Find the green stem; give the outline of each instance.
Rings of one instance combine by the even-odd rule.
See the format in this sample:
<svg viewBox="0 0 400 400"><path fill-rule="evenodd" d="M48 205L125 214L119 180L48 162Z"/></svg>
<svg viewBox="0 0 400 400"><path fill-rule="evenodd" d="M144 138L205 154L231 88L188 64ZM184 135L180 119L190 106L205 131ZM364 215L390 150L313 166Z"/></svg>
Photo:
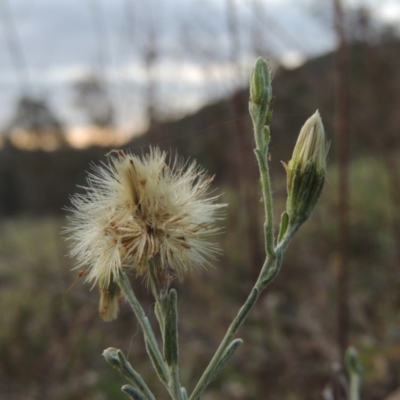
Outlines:
<svg viewBox="0 0 400 400"><path fill-rule="evenodd" d="M282 253L283 254L285 252L289 245L291 241L297 232L300 227L299 225L295 226L289 226L285 234L281 240L276 247L276 252Z"/></svg>
<svg viewBox="0 0 400 400"><path fill-rule="evenodd" d="M355 373L351 373L350 376L350 399L348 400L359 400L360 398L360 379L359 375Z"/></svg>
<svg viewBox="0 0 400 400"><path fill-rule="evenodd" d="M153 261L149 260L148 264L149 270L150 283L153 296L155 297L156 302L161 302L160 293L160 288L158 287L158 283L156 277L156 267Z"/></svg>
<svg viewBox="0 0 400 400"><path fill-rule="evenodd" d="M273 257L268 257L262 268L258 279L255 286L261 291L262 291L272 282L279 272L281 267L283 257L283 253L276 248L275 249L275 253Z"/></svg>
<svg viewBox="0 0 400 400"><path fill-rule="evenodd" d="M255 304L260 294L279 272L280 264L282 260L281 256L277 257L275 257L266 259L257 281L248 297L229 327L224 337L212 359L198 382L189 399L190 400L195 400L199 399L201 395L208 385L214 376L215 370L218 366L220 359L224 354L238 330Z"/></svg>
<svg viewBox="0 0 400 400"><path fill-rule="evenodd" d="M173 399L176 400L182 400L182 394L181 387L179 379L179 370L178 366L175 364L170 367L169 386L171 395L173 395Z"/></svg>
<svg viewBox="0 0 400 400"><path fill-rule="evenodd" d="M169 292L168 299L171 295L174 299L171 298L172 303L170 304L167 299L163 299L160 295L162 288L159 287L156 275L156 267L152 261L149 261L150 280L152 292L156 301L155 306L155 314L159 323L162 336L164 351L164 356L165 360L168 365L168 390L174 400L182 400L182 394L179 376L179 369L177 363L178 352L177 321L176 292L174 293ZM167 350L167 354L165 354L166 346L168 346ZM172 345L174 345L173 349L168 348ZM166 332L166 328L168 328L168 332ZM173 361L170 357L174 357Z"/></svg>
<svg viewBox="0 0 400 400"><path fill-rule="evenodd" d="M155 400L155 398L141 376L135 371L125 357L121 350L113 348L108 348L102 353L106 361L115 368L119 370L133 385L134 389L133 392L138 392L138 398L142 398L146 400Z"/></svg>
<svg viewBox="0 0 400 400"><path fill-rule="evenodd" d="M166 300L163 310L162 318L164 322L165 331L163 336L164 344L164 357L169 369L169 383L170 391L175 396L174 399L178 400L182 400L182 393L179 378L179 373L178 360L179 356L178 335L178 322L177 299L177 293L175 289L171 289Z"/></svg>
<svg viewBox="0 0 400 400"><path fill-rule="evenodd" d="M156 276L156 267L153 261L151 259L149 262L149 273L151 289L156 302L155 305L155 314L159 324L160 330L162 334L164 340L165 322L164 318L165 310L164 311L165 305L165 301L161 299L160 292L160 288Z"/></svg>
<svg viewBox="0 0 400 400"><path fill-rule="evenodd" d="M261 92L270 93L270 85L269 79L263 79L269 75L266 65L260 63L258 69L254 73L254 87L250 86L260 103L250 101L249 106L253 124L256 147L255 152L260 171L261 183L265 212L265 218L264 229L266 258L257 281L248 297L229 327L222 341L213 357L196 386L189 400L197 400L213 378L221 360L236 333L255 304L262 290L272 281L279 271L282 260L283 252L276 253L275 247L272 194L268 163L268 148L270 133L267 124L269 120L268 113L269 104L271 96L262 96L258 99ZM261 84L267 84L269 87L260 87Z"/></svg>
<svg viewBox="0 0 400 400"><path fill-rule="evenodd" d="M183 387L182 386L181 391L182 400L188 400L188 397L186 389Z"/></svg>
<svg viewBox="0 0 400 400"><path fill-rule="evenodd" d="M138 321L143 331L147 345L152 354L152 359L155 369L161 380L164 384L168 385L168 369L159 350L156 339L148 319L145 314L132 289L129 281L125 273L121 271L119 283L121 290L133 310Z"/></svg>
<svg viewBox="0 0 400 400"><path fill-rule="evenodd" d="M224 354L226 349L239 328L252 308L259 296L259 291L254 287L246 301L240 309L236 317L232 322L212 359L201 377L189 399L190 400L195 400L199 399L201 395L206 388L210 382L214 374L215 369L218 365L220 359Z"/></svg>
<svg viewBox="0 0 400 400"><path fill-rule="evenodd" d="M256 145L255 154L257 159L260 172L261 185L265 212L265 216L266 220L264 224L265 248L268 257L274 257L275 253L274 246L275 241L274 236L273 207L272 195L268 161L269 127L259 122L254 123L254 132Z"/></svg>

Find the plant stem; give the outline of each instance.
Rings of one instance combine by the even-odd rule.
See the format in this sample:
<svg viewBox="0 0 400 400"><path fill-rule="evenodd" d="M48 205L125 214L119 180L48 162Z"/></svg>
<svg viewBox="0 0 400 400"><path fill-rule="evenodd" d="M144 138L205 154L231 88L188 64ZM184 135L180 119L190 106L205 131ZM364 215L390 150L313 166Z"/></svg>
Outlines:
<svg viewBox="0 0 400 400"><path fill-rule="evenodd" d="M129 281L125 273L121 271L119 283L121 290L134 312L142 328L147 344L153 354L152 360L154 364L155 369L161 381L168 385L168 369L159 350L156 339L148 319L145 314L132 289Z"/></svg>
<svg viewBox="0 0 400 400"><path fill-rule="evenodd" d="M271 98L271 89L268 68L265 61L258 59L254 70L253 70L250 88L251 95L249 106L250 114L252 118L256 146L255 153L257 159L260 172L262 192L264 202L265 216L264 231L266 258L257 280L250 294L229 327L220 345L196 386L189 400L195 400L199 399L202 393L213 378L220 360L226 351L236 333L253 307L262 291L272 281L279 271L282 260L283 252L276 252L275 247L272 194L268 163L268 147L270 135L269 127L266 125L269 121L268 111Z"/></svg>
<svg viewBox="0 0 400 400"><path fill-rule="evenodd" d="M259 167L265 214L266 220L264 224L265 248L268 257L272 257L275 255L274 244L274 234L273 211L273 207L271 187L267 156L268 148L268 143L266 143L264 138L260 137L264 135L264 129L269 129L266 127L258 124L254 127L254 131L256 140L256 146L255 152Z"/></svg>
<svg viewBox="0 0 400 400"><path fill-rule="evenodd" d="M213 376L215 368L216 368L220 358L221 358L236 332L242 324L249 312L252 308L256 301L259 295L259 291L254 287L246 301L240 309L237 315L229 327L224 337L212 359L201 377L189 399L190 400L195 400L199 399L202 393L206 388L210 382Z"/></svg>
<svg viewBox="0 0 400 400"><path fill-rule="evenodd" d="M216 368L220 359L225 352L230 343L240 327L255 304L260 294L279 272L280 264L282 260L282 257L268 257L264 263L257 281L248 297L229 327L224 337L217 350L193 391L189 399L190 400L195 400L199 399L202 393L206 388L212 379Z"/></svg>
<svg viewBox="0 0 400 400"><path fill-rule="evenodd" d="M168 323L167 318L173 318L168 313L166 309L166 299L160 296L160 288L156 276L156 268L153 261L149 261L150 279L151 287L155 300L155 314L157 318L162 335L163 344L164 350L165 348L166 342L172 338L166 336L166 332L165 330ZM179 376L179 369L177 364L177 360L170 365L168 365L168 386L169 392L174 400L182 400L182 394ZM176 335L175 341L177 346L177 314L176 313L175 329L174 337ZM164 357L167 364L171 361L165 355L165 350L164 351ZM176 301L175 299L174 311L177 313L176 306ZM176 348L176 358L178 351Z"/></svg>
<svg viewBox="0 0 400 400"><path fill-rule="evenodd" d="M360 398L360 377L359 375L355 373L351 373L350 376L350 396L349 400L359 400Z"/></svg>
<svg viewBox="0 0 400 400"><path fill-rule="evenodd" d="M249 110L252 121L256 146L255 153L259 167L265 212L264 234L265 236L265 248L267 257L274 257L274 237L273 208L271 188L268 161L268 148L270 137L269 123L271 118L271 114L269 110L270 103L272 99L272 92L270 71L266 61L259 57L252 71L250 79L250 93Z"/></svg>
<svg viewBox="0 0 400 400"><path fill-rule="evenodd" d="M149 262L149 270L150 284L153 295L155 299L155 306L154 308L156 317L158 321L163 340L164 342L165 319L164 317L165 313L165 301L161 299L160 293L160 289L157 281L156 274L156 267L153 261L151 259Z"/></svg>
<svg viewBox="0 0 400 400"><path fill-rule="evenodd" d="M359 360L358 351L353 347L351 346L346 350L344 358L347 371L349 375L350 382L350 386L348 396L348 400L359 400L360 398L361 375L362 367Z"/></svg>
<svg viewBox="0 0 400 400"><path fill-rule="evenodd" d="M182 400L182 395L181 386L179 380L179 369L177 365L174 365L170 367L169 384L171 396L173 393L173 399L176 400Z"/></svg>

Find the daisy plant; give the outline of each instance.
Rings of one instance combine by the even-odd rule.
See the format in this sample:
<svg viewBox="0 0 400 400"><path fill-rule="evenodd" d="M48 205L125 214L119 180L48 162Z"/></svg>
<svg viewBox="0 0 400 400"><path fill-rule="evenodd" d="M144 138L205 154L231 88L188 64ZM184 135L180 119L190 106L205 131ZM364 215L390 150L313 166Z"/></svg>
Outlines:
<svg viewBox="0 0 400 400"><path fill-rule="evenodd" d="M218 247L207 238L220 232L217 222L223 218L225 204L218 203L218 196L212 195L209 188L213 178L194 162L183 163L177 158L170 158L155 146L146 155L138 156L121 150L110 152L107 163L93 167L87 178L85 193L73 195L68 227L64 230L72 241L70 254L77 259L78 268L85 267L86 280L99 289L100 295L99 312L104 321L110 321L117 318L119 301L123 298L129 303L143 331L145 346L155 371L173 400L198 400L210 383L225 365L242 342L236 334L261 293L279 272L284 252L293 236L310 215L321 194L325 178L327 147L323 125L318 111L307 120L301 131L291 159L286 165L288 195L286 211L282 215L278 237L274 231L272 195L268 165L268 150L270 131L272 88L269 68L265 60L258 58L251 74L249 109L253 124L256 148L255 153L258 162L265 214L264 228L266 257L257 280L247 299L228 328L222 341L190 395L180 383L179 366L177 291L169 285L177 276L180 280L193 268L210 264L219 253ZM121 388L133 400L154 400L155 396L139 374L133 368L120 350L108 347L103 354L105 359L128 379L129 383ZM161 332L162 343L160 347L150 323L130 284L126 271L145 276L155 298L155 312Z"/></svg>

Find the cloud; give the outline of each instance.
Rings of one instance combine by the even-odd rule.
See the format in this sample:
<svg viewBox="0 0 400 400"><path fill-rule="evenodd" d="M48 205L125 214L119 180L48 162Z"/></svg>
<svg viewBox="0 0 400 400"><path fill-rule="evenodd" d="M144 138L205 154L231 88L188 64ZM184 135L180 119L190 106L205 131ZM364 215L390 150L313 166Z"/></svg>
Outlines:
<svg viewBox="0 0 400 400"><path fill-rule="evenodd" d="M378 17L380 17L384 22L391 23L395 23L400 21L400 4L397 2L393 2L393 1L386 4L383 4L377 11Z"/></svg>
<svg viewBox="0 0 400 400"><path fill-rule="evenodd" d="M28 67L34 93L47 93L49 100L59 109L62 116L73 124L77 117L71 105L71 84L91 72L100 73L105 77L114 103L119 108L118 114L129 118L134 112L143 114L143 103L140 99L148 76L144 62L144 54L153 43L155 65L152 71L159 103L175 109L184 95L191 107L212 97L222 95L239 84L243 84L255 57L256 48L264 54L307 56L328 50L335 43L329 27L324 26L294 0L236 1L237 39L237 48L233 47L229 34L226 7L227 2L220 0L206 0L192 2L185 0L161 0L131 1L99 0L95 1L69 0L11 0L10 4L19 39ZM9 104L0 110L0 126L8 118L14 98L19 95L20 82L5 42L9 33L0 28L3 39L0 43L0 54L5 54L0 59L0 105ZM242 75L238 77L231 64L232 56L240 59Z"/></svg>

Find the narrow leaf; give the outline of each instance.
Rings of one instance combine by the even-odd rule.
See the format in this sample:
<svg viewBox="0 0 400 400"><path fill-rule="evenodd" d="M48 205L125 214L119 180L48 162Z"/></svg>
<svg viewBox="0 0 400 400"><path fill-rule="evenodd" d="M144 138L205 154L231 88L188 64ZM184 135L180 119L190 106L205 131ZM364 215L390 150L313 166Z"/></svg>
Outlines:
<svg viewBox="0 0 400 400"><path fill-rule="evenodd" d="M182 386L180 390L181 392L182 400L188 400L188 397L186 389L183 387Z"/></svg>
<svg viewBox="0 0 400 400"><path fill-rule="evenodd" d="M138 390L133 387L129 385L124 385L121 389L121 391L128 395L129 398L135 400L147 400Z"/></svg>
<svg viewBox="0 0 400 400"><path fill-rule="evenodd" d="M154 352L152 348L149 344L147 340L145 341L146 345L146 348L147 352L160 379L160 380L166 384L168 384L168 378L164 372L165 372L163 367L159 362L157 356Z"/></svg>
<svg viewBox="0 0 400 400"><path fill-rule="evenodd" d="M178 327L177 298L177 293L175 289L171 289L168 295L165 311L165 322L164 345L164 355L166 362L169 366L173 365L177 365L178 359Z"/></svg>
<svg viewBox="0 0 400 400"><path fill-rule="evenodd" d="M226 364L237 348L243 343L243 339L234 339L230 344L220 358L216 364L212 371L210 371L208 378L203 384L201 392L203 392L211 382L222 369Z"/></svg>
<svg viewBox="0 0 400 400"><path fill-rule="evenodd" d="M133 369L131 365L127 360L121 350L117 350L117 355L120 362L121 366L120 370L124 375L142 394L146 396L146 399L151 400L155 400L155 398L146 384L140 374L139 374Z"/></svg>
<svg viewBox="0 0 400 400"><path fill-rule="evenodd" d="M285 234L287 230L289 223L289 217L287 212L285 211L284 211L281 216L281 221L279 231L278 239L278 243L281 241Z"/></svg>
<svg viewBox="0 0 400 400"><path fill-rule="evenodd" d="M215 368L213 375L210 380L210 381L214 379L215 376L219 373L229 360L239 346L243 343L242 339L238 338L238 339L233 340L224 353Z"/></svg>

